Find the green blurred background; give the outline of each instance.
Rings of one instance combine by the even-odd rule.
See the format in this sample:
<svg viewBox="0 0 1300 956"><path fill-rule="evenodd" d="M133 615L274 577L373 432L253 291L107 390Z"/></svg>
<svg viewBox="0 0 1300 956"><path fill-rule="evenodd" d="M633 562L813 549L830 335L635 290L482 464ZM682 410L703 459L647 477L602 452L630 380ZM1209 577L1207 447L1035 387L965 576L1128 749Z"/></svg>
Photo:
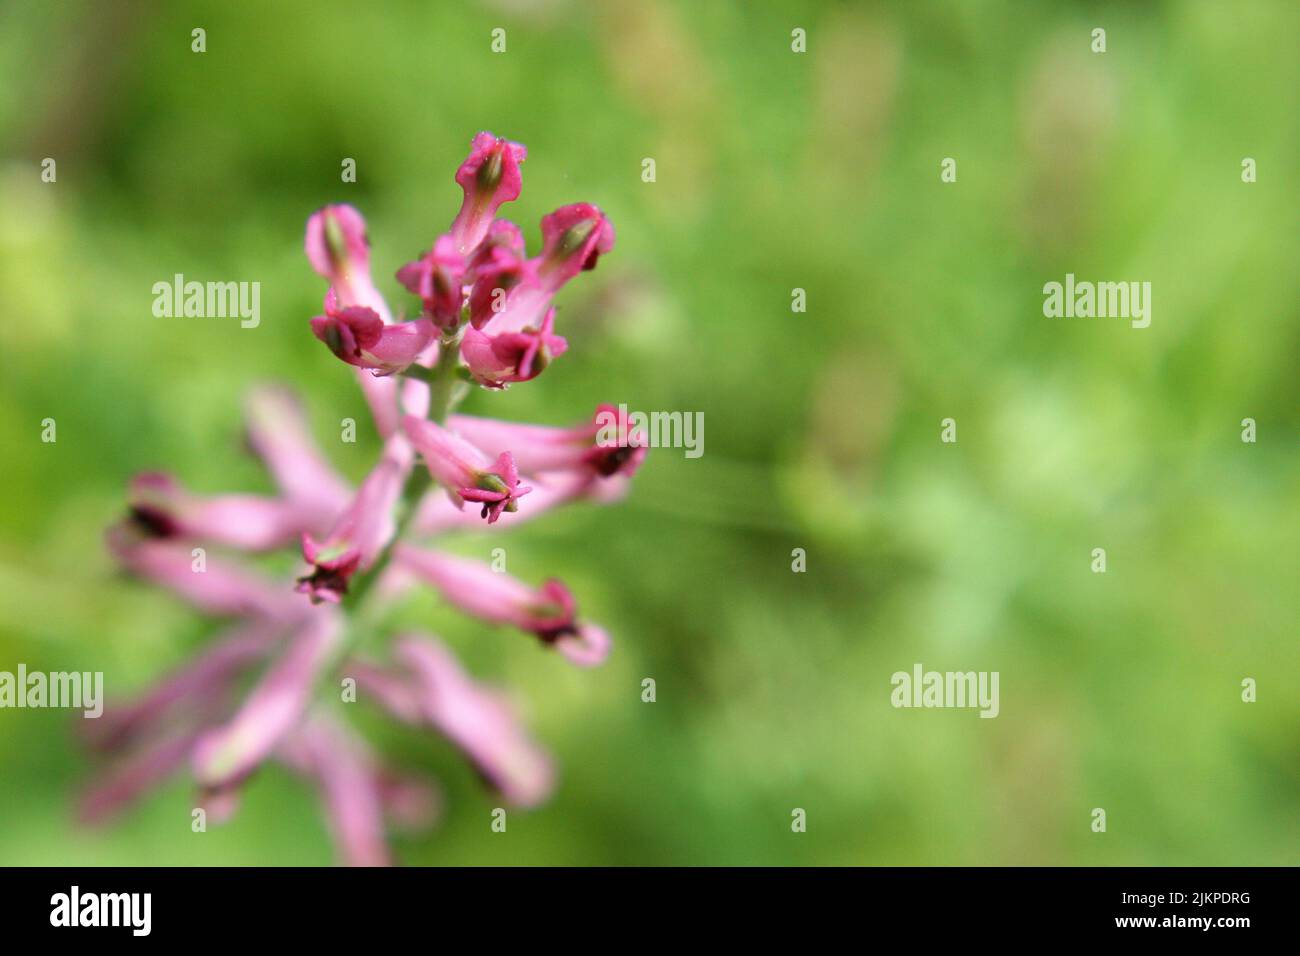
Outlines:
<svg viewBox="0 0 1300 956"><path fill-rule="evenodd" d="M446 743L356 712L365 735L394 762L439 777L447 796L439 828L396 841L401 859L416 864L1295 864L1300 843L1297 362L1297 5L1289 2L1063 3L498 0L478 3L9 3L0 10L0 273L6 342L0 353L0 668L104 670L110 693L142 688L203 644L215 628L166 595L118 577L100 543L134 471L165 467L202 492L270 487L240 446L241 400L251 382L279 378L307 397L321 444L351 479L365 474L377 447L355 382L306 329L324 289L300 251L305 216L327 201L351 201L368 217L380 289L405 306L392 273L447 227L460 202L452 174L480 128L526 143L523 196L505 210L538 248L537 218L566 201L599 203L619 230L615 252L561 295L559 324L571 350L535 383L471 397L467 411L558 424L583 418L600 401L705 414L705 456L654 451L621 506L572 508L499 537L461 536L452 546L474 556L504 544L512 572L532 582L558 574L617 642L604 668L580 672L517 634L476 624L419 598L398 619L438 631L480 677L507 685L563 773L555 799L491 834L489 795ZM65 711L0 711L0 864L328 864L334 857L312 792L277 767L255 777L233 822L192 834L190 785L179 778L102 831L75 824L73 797L92 772ZM937 670L1000 670L1001 716L891 708L889 676L918 662ZM151 286L179 271L189 279L261 281L262 326L246 331L233 319L154 319ZM1152 281L1154 322L1043 318L1041 286L1070 272L1082 279ZM364 422L357 445L335 439L344 416ZM958 444L939 443L944 417L958 420ZM1107 548L1109 572L1090 573L1092 548ZM958 182L941 184L939 162L957 158ZM1091 808L1106 808L1108 833L1090 832ZM57 184L40 182L42 158L57 158ZM1240 441L1242 418L1258 420L1258 443ZM1258 680L1258 703L1240 701L1242 678ZM58 443L40 443L43 418L57 419ZM342 158L356 158L358 182L340 183ZM207 29L207 53L190 52L192 28ZM492 28L507 29L507 53L490 52ZM791 573L791 549L807 549L807 573ZM792 28L807 30L807 54L790 51ZM1108 30L1108 53L1089 50L1096 26ZM642 678L656 678L657 703L641 703ZM790 832L793 807L807 810L807 833ZM1258 183L1240 181L1245 156L1258 161ZM791 314L793 288L807 290L807 313ZM656 159L657 182L641 182L644 157Z"/></svg>

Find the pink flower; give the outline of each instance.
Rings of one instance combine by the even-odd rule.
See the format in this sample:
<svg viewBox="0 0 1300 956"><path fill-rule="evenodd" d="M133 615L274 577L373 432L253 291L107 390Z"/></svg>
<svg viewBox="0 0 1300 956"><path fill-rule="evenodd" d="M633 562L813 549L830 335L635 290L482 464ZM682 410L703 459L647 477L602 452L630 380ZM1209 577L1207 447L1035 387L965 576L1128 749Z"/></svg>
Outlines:
<svg viewBox="0 0 1300 956"><path fill-rule="evenodd" d="M615 239L613 226L598 207L587 203L578 203L562 207L544 217L541 224L544 242L538 274L542 286L552 293L581 271L595 269L599 256L612 250Z"/></svg>
<svg viewBox="0 0 1300 956"><path fill-rule="evenodd" d="M164 738L134 752L106 772L78 800L77 816L84 822L90 824L100 823L117 814L142 794L160 784L185 765L194 743L194 734L190 732L171 733Z"/></svg>
<svg viewBox="0 0 1300 956"><path fill-rule="evenodd" d="M521 189L520 163L527 157L525 146L499 138L488 132L481 132L474 137L469 156L458 169L455 178L464 191L463 204L451 227L451 234L457 251L463 254L471 253L486 236L497 211L501 205L518 197Z"/></svg>
<svg viewBox="0 0 1300 956"><path fill-rule="evenodd" d="M318 544L309 534L303 536L303 558L314 567L311 573L299 579L297 590L310 596L313 603L323 601L338 603L346 592L353 574L368 568L392 539L395 529L394 512L414 460L413 450L403 435L397 434L388 439L382 459L364 480L350 506L341 516L323 543Z"/></svg>
<svg viewBox="0 0 1300 956"><path fill-rule="evenodd" d="M460 352L475 379L486 387L499 388L508 383L527 381L537 376L552 360L567 351L567 341L562 337L553 334L555 309L550 309L538 328L528 327L516 332L507 332L491 335L472 327L465 330Z"/></svg>
<svg viewBox="0 0 1300 956"><path fill-rule="evenodd" d="M453 330L459 325L464 297L462 286L466 265L465 257L457 250L455 242L450 235L443 235L437 239L431 251L420 258L403 266L397 273L397 278L407 289L421 298L425 313L440 330Z"/></svg>
<svg viewBox="0 0 1300 956"><path fill-rule="evenodd" d="M501 286L491 285L478 292L471 290L471 319L476 335L467 330L462 346L462 354L479 384L494 388L535 377L551 358L565 351L566 341L553 333L554 313L550 303L561 286L581 270L593 268L599 256L613 247L613 228L600 210L589 204L576 204L559 209L543 219L544 247L540 258L518 262L511 258L511 252L498 253L501 270L499 277L488 271L488 281L494 283L502 276L508 281ZM483 307L490 294L492 309Z"/></svg>
<svg viewBox="0 0 1300 956"><path fill-rule="evenodd" d="M248 444L266 465L282 496L309 519L307 530L327 530L352 497L351 489L321 454L311 437L303 410L291 393L279 387L265 386L252 391L246 406Z"/></svg>
<svg viewBox="0 0 1300 956"><path fill-rule="evenodd" d="M88 742L98 750L112 750L153 734L165 726L175 726L181 719L176 714L184 709L216 710L223 702L235 679L266 657L274 647L273 642L284 630L284 626L265 621L250 621L237 624L219 636L211 647L161 681L134 702L121 704L111 703L98 720L82 722Z"/></svg>
<svg viewBox="0 0 1300 956"><path fill-rule="evenodd" d="M520 484L521 467L537 485L524 519L577 500L611 501L621 496L645 451L623 413L603 405L592 422L559 429L451 414L474 381L492 390L536 377L569 344L554 332L556 291L613 247L613 229L597 206L566 205L542 220L543 249L530 260L519 227L495 216L503 203L519 197L524 147L482 132L455 176L465 198L449 232L396 276L421 302L420 318L398 323L372 279L366 224L358 211L343 203L322 207L307 220L303 247L311 265L327 282L323 314L311 319L312 333L353 369L384 442L381 457L354 492L313 444L303 411L282 389L259 388L248 401L248 444L267 466L276 489L273 494L197 494L166 473L147 472L131 481L128 517L108 532L108 546L125 570L174 592L212 617L234 620L209 648L133 700L112 706L83 730L86 742L113 762L88 790L81 806L85 819L104 819L156 784L188 767L196 788L191 801L215 824L232 817L243 799L243 782L267 760L276 760L314 783L343 863L381 866L394 860L384 834L388 826L427 826L439 811L439 792L428 782L384 769L369 746L326 706L339 671L398 720L444 734L508 801L531 807L554 790L555 766L522 727L504 694L473 681L447 648L430 639L406 635L384 645L386 611L409 587L431 584L449 604L481 620L522 629L579 666L597 665L610 653L605 630L578 619L573 594L556 579L533 587L472 561L414 547L399 539L494 523L535 488ZM297 542L311 569L295 582L267 577L206 546L260 552ZM345 632L393 649L386 662L344 658ZM415 455L449 494L429 493Z"/></svg>
<svg viewBox="0 0 1300 956"><path fill-rule="evenodd" d="M370 749L361 739L338 723L318 714L288 735L278 747L281 759L295 769L315 779L320 790L328 822L343 863L350 866L386 866L392 862L385 836L384 817L385 791L384 782Z"/></svg>
<svg viewBox="0 0 1300 956"><path fill-rule="evenodd" d="M543 473L531 492L527 508L517 514L510 523L511 527L521 522L534 519L554 509L576 501L591 500L601 504L608 504L619 500L627 493L628 483L626 478L617 475L599 482L586 471ZM422 501L414 523L414 530L417 534L428 535L451 531L476 529L482 527L481 517L459 508L443 495L428 495Z"/></svg>
<svg viewBox="0 0 1300 956"><path fill-rule="evenodd" d="M463 750L483 776L511 802L525 806L536 806L548 797L554 786L555 773L550 761L523 730L505 697L472 681L448 650L432 639L407 635L396 639L395 658L406 667L412 679L421 717Z"/></svg>
<svg viewBox="0 0 1300 956"><path fill-rule="evenodd" d="M456 434L431 421L408 416L403 419L403 426L410 439L422 456L432 476L462 500L482 503L481 515L491 524L497 521L502 511L515 512L518 508L518 499L532 490L528 487L521 487L513 458L508 451L501 453L494 461Z"/></svg>
<svg viewBox="0 0 1300 956"><path fill-rule="evenodd" d="M289 622L301 616L301 606L286 600L286 593L259 576L215 557L208 556L205 550L192 548L191 543L156 537L152 527L143 527L137 520L128 520L109 529L106 537L109 550L124 567L136 575L171 590L206 613L219 617L256 617Z"/></svg>
<svg viewBox="0 0 1300 956"><path fill-rule="evenodd" d="M200 784L210 787L222 787L240 781L266 757L299 721L308 703L315 680L332 656L342 634L341 621L334 609L321 607L308 617L283 654L269 669L232 718L223 726L209 731L196 743L192 758L195 777Z"/></svg>
<svg viewBox="0 0 1300 956"><path fill-rule="evenodd" d="M526 279L529 264L524 255L523 237L518 227L506 220L496 220L486 240L482 243L469 263L465 278L471 285L468 301L471 325L478 330L493 317L504 310L509 291Z"/></svg>
<svg viewBox="0 0 1300 956"><path fill-rule="evenodd" d="M261 551L282 547L312 528L313 510L283 500L253 495L223 495L206 498L189 493L171 476L158 472L147 472L132 478L128 496L132 517L140 525L161 538L179 537L223 544L244 550Z"/></svg>
<svg viewBox="0 0 1300 956"><path fill-rule="evenodd" d="M337 357L357 367L373 370L375 375L390 375L404 370L416 362L420 356L437 338L432 324L426 319L387 325L374 310L363 306L339 307L335 291L332 287L327 292L324 305L325 315L314 317L311 321L312 331Z"/></svg>
<svg viewBox="0 0 1300 956"><path fill-rule="evenodd" d="M535 589L480 562L401 544L395 550L395 559L420 579L436 588L447 601L463 611L494 623L508 624L536 635L543 643L554 647L569 660L581 666L593 666L602 662L609 652L609 636L597 626L577 623L575 603L570 592L561 582L552 579Z"/></svg>
<svg viewBox="0 0 1300 956"><path fill-rule="evenodd" d="M632 476L646 456L645 436L631 427L626 412L606 403L597 408L591 421L571 428L559 428L462 415L452 415L448 423L468 440L488 454L509 447L519 469L526 474L562 471L577 471L606 478L615 475Z"/></svg>
<svg viewBox="0 0 1300 956"><path fill-rule="evenodd" d="M373 292L369 261L369 242L364 219L352 206L343 204L325 206L308 218L304 243L305 251L314 270L329 281L337 290L344 306L368 304Z"/></svg>

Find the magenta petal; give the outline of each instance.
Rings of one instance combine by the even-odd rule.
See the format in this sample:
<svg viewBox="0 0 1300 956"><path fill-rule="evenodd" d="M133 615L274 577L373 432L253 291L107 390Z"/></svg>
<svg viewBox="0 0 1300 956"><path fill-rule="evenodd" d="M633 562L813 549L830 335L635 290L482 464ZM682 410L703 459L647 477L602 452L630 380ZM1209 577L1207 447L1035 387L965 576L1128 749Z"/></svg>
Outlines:
<svg viewBox="0 0 1300 956"><path fill-rule="evenodd" d="M454 491L462 487L477 485L477 475L490 465L490 460L483 452L452 431L429 420L407 415L402 420L402 425L408 437L422 457L433 478L445 487Z"/></svg>
<svg viewBox="0 0 1300 956"><path fill-rule="evenodd" d="M110 768L88 788L79 800L78 815L84 822L91 824L101 823L118 813L142 794L165 780L184 766L193 744L193 737L186 733L173 735L130 756L124 761Z"/></svg>
<svg viewBox="0 0 1300 956"><path fill-rule="evenodd" d="M369 285L369 246L364 219L354 207L346 204L327 205L308 218L304 243L306 255L314 270L340 290L346 304L354 304L355 298L351 293L361 285Z"/></svg>
<svg viewBox="0 0 1300 956"><path fill-rule="evenodd" d="M234 716L225 726L204 735L196 745L193 760L194 775L204 786L222 786L240 780L259 764L299 720L306 706L319 671L330 659L342 633L341 622L336 613L323 607L311 615L280 658L271 666Z"/></svg>
<svg viewBox="0 0 1300 956"><path fill-rule="evenodd" d="M426 719L460 747L485 777L510 802L531 807L543 801L553 789L555 774L549 758L536 746L519 723L512 709L500 694L476 684L465 672L446 648L429 638L403 636L395 642L395 655L411 672L419 686Z"/></svg>
<svg viewBox="0 0 1300 956"><path fill-rule="evenodd" d="M350 488L324 458L311 438L305 414L294 396L282 388L268 386L255 389L247 402L248 440L254 452L263 460L283 495L306 512L305 530L322 530L328 527L351 498Z"/></svg>
<svg viewBox="0 0 1300 956"><path fill-rule="evenodd" d="M554 291L580 272L595 268L598 258L612 249L615 239L613 226L598 207L587 203L578 203L562 207L541 219L544 241L541 270L542 282L547 289Z"/></svg>
<svg viewBox="0 0 1300 956"><path fill-rule="evenodd" d="M612 643L606 631L592 624L581 624L574 631L561 635L554 640L555 649L576 666L591 667L601 664L608 656Z"/></svg>
<svg viewBox="0 0 1300 956"><path fill-rule="evenodd" d="M296 606L289 592L252 573L202 553L198 555L189 544L141 537L137 531L125 524L110 529L106 536L109 549L123 566L133 573L171 590L206 612L218 616L253 616L284 621L294 620L301 615L301 604Z"/></svg>
<svg viewBox="0 0 1300 956"><path fill-rule="evenodd" d="M383 798L373 756L363 741L334 721L317 716L283 743L282 751L291 765L315 778L319 786L330 830L343 863L349 866L388 866L392 861L384 836Z"/></svg>
<svg viewBox="0 0 1300 956"><path fill-rule="evenodd" d="M570 628L574 620L572 599L562 599L553 581L541 589L534 589L510 575L495 571L485 563L430 550L400 544L395 551L395 560L425 582L433 586L450 604L467 613L495 623L509 624L531 633L550 634Z"/></svg>
<svg viewBox="0 0 1300 956"><path fill-rule="evenodd" d="M525 146L499 138L488 132L480 132L472 141L470 154L457 171L455 179L465 192L462 207L451 227L451 235L459 252L469 255L487 235L497 211L503 203L516 199L520 193L522 183L519 165L527 157Z"/></svg>
<svg viewBox="0 0 1300 956"><path fill-rule="evenodd" d="M612 405L600 405L589 422L570 427L552 427L460 415L452 415L448 424L490 455L509 449L521 472L532 475L542 472L569 472L579 475L608 478L617 475L632 476L645 456L644 436L628 427L626 415Z"/></svg>
<svg viewBox="0 0 1300 956"><path fill-rule="evenodd" d="M299 590L312 596L314 600L338 601L347 589L348 582L354 573L369 568L391 539L395 531L395 510L414 460L414 451L404 435L399 433L388 438L380 461L366 477L349 506L338 519L323 543L318 543L309 535L303 538L304 559L313 566L313 570L299 581Z"/></svg>
<svg viewBox="0 0 1300 956"><path fill-rule="evenodd" d="M132 518L151 535L163 538L184 538L226 545L243 550L261 551L280 547L294 540L305 530L311 527L316 516L313 509L294 502L252 495L224 495L207 498L189 493L171 477L160 473L145 473L134 477L128 497Z"/></svg>
<svg viewBox="0 0 1300 956"><path fill-rule="evenodd" d="M279 625L265 622L241 623L220 637L211 647L161 681L139 698L129 703L110 702L98 720L80 722L84 736L93 747L102 750L117 749L147 733L158 730L182 704L201 704L204 709L216 702L238 676L269 653L274 638L283 628Z"/></svg>

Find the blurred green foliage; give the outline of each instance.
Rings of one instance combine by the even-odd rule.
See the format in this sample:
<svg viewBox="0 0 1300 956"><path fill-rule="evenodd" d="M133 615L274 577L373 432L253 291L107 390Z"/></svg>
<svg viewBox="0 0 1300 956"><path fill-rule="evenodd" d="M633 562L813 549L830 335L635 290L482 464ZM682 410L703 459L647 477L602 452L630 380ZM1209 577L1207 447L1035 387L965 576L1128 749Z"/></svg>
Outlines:
<svg viewBox="0 0 1300 956"><path fill-rule="evenodd" d="M470 411L558 424L582 418L600 401L705 413L705 456L653 452L622 505L571 509L499 537L458 538L467 555L505 544L513 574L562 577L617 642L605 668L580 673L525 638L459 618L425 599L403 610L403 622L438 630L479 676L508 685L563 773L556 798L492 835L490 796L444 742L361 716L366 735L394 761L439 777L448 793L441 827L397 842L405 862L440 864L1294 864L1300 775L1297 391L1297 6L1291 2L1046 3L499 0L479 3L8 3L0 13L0 270L6 346L0 352L0 668L104 670L110 691L139 689L198 647L213 628L169 597L116 576L100 542L134 471L166 467L200 491L269 488L239 445L241 397L253 381L283 379L306 396L321 440L350 478L364 474L377 448L355 383L306 329L323 289L300 253L304 218L325 201L351 201L368 216L380 288L404 305L391 273L445 229L460 202L452 174L479 128L527 143L523 198L506 210L538 247L537 218L566 201L598 202L618 227L617 250L561 296L559 324L571 350L535 383L471 398ZM62 711L0 711L0 863L321 864L333 857L313 795L277 768L256 776L231 824L191 834L188 782L177 779L104 831L75 825L71 801L91 770ZM891 709L889 675L919 661L931 669L1001 671L1001 716ZM1154 283L1153 324L1043 318L1041 286L1064 276ZM180 271L189 279L260 280L262 321L153 318L151 285ZM355 446L333 440L343 416L367 423ZM1091 808L1107 809L1109 833L1089 832ZM1108 549L1108 573L1089 572L1092 548ZM939 443L944 417L959 422L958 444ZM790 832L791 808L807 809L808 833ZM1107 53L1089 51L1093 27L1108 29ZM57 159L57 184L40 183L42 158ZM57 444L38 441L43 418L57 419ZM1258 420L1258 443L1239 440L1242 418ZM792 28L807 29L808 53L790 52ZM507 53L490 52L489 32L506 27ZM340 183L342 158L356 158L358 182ZM939 181L945 156L958 159L958 182ZM807 549L808 572L791 573L791 549ZM1246 676L1259 681L1258 703L1239 700ZM1258 183L1240 181L1244 156L1258 161ZM207 29L207 53L190 52L193 27ZM808 312L791 314L793 288L807 289ZM657 703L640 702L645 676L657 679ZM644 157L656 159L657 182L641 182Z"/></svg>

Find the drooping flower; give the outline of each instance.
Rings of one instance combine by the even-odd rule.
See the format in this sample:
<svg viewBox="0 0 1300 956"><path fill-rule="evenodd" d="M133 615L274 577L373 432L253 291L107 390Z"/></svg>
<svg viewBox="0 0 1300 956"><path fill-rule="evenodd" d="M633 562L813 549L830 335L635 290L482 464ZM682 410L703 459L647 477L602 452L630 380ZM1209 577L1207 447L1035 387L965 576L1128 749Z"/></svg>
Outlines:
<svg viewBox="0 0 1300 956"><path fill-rule="evenodd" d="M341 620L332 608L320 607L308 617L280 658L270 668L229 722L204 734L195 745L192 760L196 780L206 787L222 787L240 781L275 748L299 721L310 700L314 683L321 670L330 659L342 633Z"/></svg>
<svg viewBox="0 0 1300 956"><path fill-rule="evenodd" d="M299 579L297 590L310 596L313 601L339 602L347 591L350 580L357 572L369 568L391 540L395 531L394 511L414 461L413 449L403 434L397 434L389 438L379 462L362 483L352 503L339 519L324 541L319 544L309 533L303 536L303 558L313 566L311 573Z"/></svg>
<svg viewBox="0 0 1300 956"><path fill-rule="evenodd" d="M474 328L479 329L494 316L504 310L509 292L527 278L529 264L526 258L522 233L516 225L505 220L496 220L486 238L469 261L465 279L471 290L468 297L470 321Z"/></svg>
<svg viewBox="0 0 1300 956"><path fill-rule="evenodd" d="M205 612L217 617L258 617L291 622L301 615L301 605L273 583L257 574L193 547L191 542L175 538L159 538L151 527L145 527L134 517L109 529L107 539L109 550L123 566L135 574L176 593Z"/></svg>
<svg viewBox="0 0 1300 956"><path fill-rule="evenodd" d="M391 854L385 838L385 790L383 778L370 748L357 736L329 717L318 714L307 719L300 727L285 735L277 750L282 761L315 780L321 793L329 825L343 862L351 866L385 866L391 864Z"/></svg>
<svg viewBox="0 0 1300 956"><path fill-rule="evenodd" d="M586 470L537 474L526 508L521 509L508 524L512 527L523 521L534 520L554 509L575 502L587 500L602 504L614 503L624 497L628 488L628 478L618 475L599 481ZM433 535L451 531L480 529L482 525L481 516L457 506L444 495L428 495L422 502L413 524L413 531L418 535Z"/></svg>
<svg viewBox="0 0 1300 956"><path fill-rule="evenodd" d="M428 318L386 325L373 309L363 306L340 307L335 291L332 286L327 292L324 303L325 314L313 318L310 323L313 334L339 358L352 365L373 371L375 375L390 375L403 371L415 363L436 340L436 331Z"/></svg>
<svg viewBox="0 0 1300 956"><path fill-rule="evenodd" d="M263 385L252 392L246 404L247 440L250 447L266 465L283 498L310 518L307 530L324 533L351 498L351 489L322 455L310 435L304 411L294 396L285 389Z"/></svg>
<svg viewBox="0 0 1300 956"><path fill-rule="evenodd" d="M514 512L518 510L518 499L533 489L521 485L513 458L508 451L501 452L494 461L462 438L432 421L405 416L403 426L412 443L420 453L431 475L460 499L482 504L481 515L490 523L495 523L503 511Z"/></svg>
<svg viewBox="0 0 1300 956"><path fill-rule="evenodd" d="M532 807L546 798L554 786L554 769L547 755L529 738L504 695L473 680L458 663L450 651L430 636L404 635L395 640L394 658L400 668L385 668L357 660L346 663L345 672L356 679L360 692L381 704L386 711L406 723L429 726L442 733L463 751L486 781L512 803Z"/></svg>
<svg viewBox="0 0 1300 956"><path fill-rule="evenodd" d="M136 476L131 483L127 498L135 522L160 538L180 537L221 544L244 550L261 551L275 549L290 543L312 527L314 512L287 500L257 495L223 495L204 497L187 492L172 476L159 472L148 472Z"/></svg>
<svg viewBox="0 0 1300 956"><path fill-rule="evenodd" d="M403 544L394 550L395 560L438 591L448 602L464 612L494 623L507 624L536 635L545 644L553 647L572 662L585 667L601 663L608 654L610 643L607 633L601 628L577 621L575 601L569 591L560 581L552 579L535 589L480 562Z"/></svg>
<svg viewBox="0 0 1300 956"><path fill-rule="evenodd" d="M448 424L487 455L501 449L509 448L520 471L530 475L546 472L576 471L605 478L617 475L631 476L637 471L647 454L645 434L632 426L625 411L608 404L599 405L590 421L567 429L464 415L452 415Z"/></svg>
<svg viewBox="0 0 1300 956"><path fill-rule="evenodd" d="M499 388L508 383L530 381L550 364L551 360L567 351L567 340L553 333L555 310L550 309L538 328L528 327L516 332L503 332L493 335L471 327L465 330L461 351L475 380L486 387Z"/></svg>
<svg viewBox="0 0 1300 956"><path fill-rule="evenodd" d="M454 330L459 324L464 300L463 283L466 266L465 257L457 250L456 243L449 234L438 237L430 252L402 267L397 274L398 279L407 289L421 298L425 313L440 330Z"/></svg>

